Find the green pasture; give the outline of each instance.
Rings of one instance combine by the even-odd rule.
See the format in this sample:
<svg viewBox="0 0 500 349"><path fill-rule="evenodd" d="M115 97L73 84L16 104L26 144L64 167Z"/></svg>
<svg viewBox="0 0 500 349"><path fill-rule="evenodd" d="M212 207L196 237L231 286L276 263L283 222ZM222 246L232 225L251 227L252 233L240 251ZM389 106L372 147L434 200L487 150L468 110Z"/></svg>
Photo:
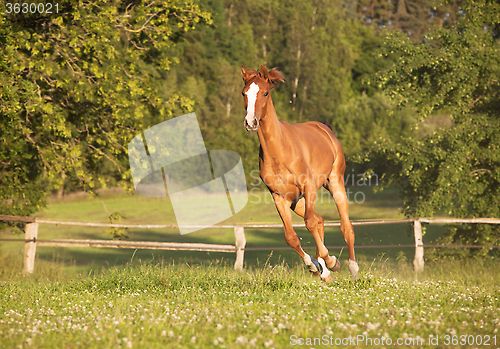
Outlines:
<svg viewBox="0 0 500 349"><path fill-rule="evenodd" d="M445 261L416 276L406 263L393 264L380 257L371 264L361 263L360 282L353 283L345 269L337 273L334 283L325 284L310 275L301 267L290 268L283 264L271 265L267 262L259 267L251 267L236 273L231 265L215 260L194 265L171 263L141 263L137 261L96 274L63 275L55 268L44 267L38 274L0 282L0 340L3 348L286 348L296 347L311 348L331 347L346 348L389 347L414 348L498 347L500 340L498 333L500 313L500 271L494 261Z"/></svg>
<svg viewBox="0 0 500 349"><path fill-rule="evenodd" d="M423 347L454 348L461 344L491 343L489 347L499 347L500 271L495 260L448 260L426 264L425 272L417 274L412 270L413 248L373 249L357 249L361 280L353 283L345 264L346 252L339 257L345 266L335 275L334 283L325 284L308 273L292 250L245 251L245 269L239 273L233 270L234 254L197 252L143 251L88 248L38 248L34 274L21 276L23 243L2 243L0 259L0 340L3 348L247 348L389 347L419 348ZM172 209L167 200L151 199L110 190L102 193L101 199L78 195L69 196L60 201L52 200L40 217L83 221L106 222L109 213L120 212L124 223L174 223ZM372 188L359 188L365 195L365 202L351 204L351 219L402 218L397 192L392 189L374 193ZM130 240L235 243L231 229L211 229L182 236L174 230L140 230L128 231ZM356 227L357 245L413 243L412 231L407 224ZM248 207L227 222L280 222L268 194L260 193L250 197ZM39 238L109 239L112 235L104 229L67 226L40 225ZM248 247L286 246L282 229L246 229ZM318 212L327 220L338 220L334 204L325 197L318 205ZM326 240L329 245L344 245L339 228L328 228ZM303 245L314 254L313 239L305 229L298 229ZM436 226L428 229L424 239L429 241L440 234L444 227ZM1 237L13 237L12 233L4 232ZM338 257L340 250L331 250Z"/></svg>
<svg viewBox="0 0 500 349"><path fill-rule="evenodd" d="M46 209L37 215L38 217L69 221L107 222L111 213L120 213L120 223L161 224L176 224L172 206L168 199L142 197L134 194L125 194L121 190L115 189L102 192L99 198L91 198L85 193L69 195L60 200L51 199ZM87 272L124 264L134 259L145 261L156 260L194 264L204 261L234 261L235 255L231 253L194 252L118 249L38 247L36 256L35 271L43 263L52 263L56 261L66 268ZM350 193L350 219L393 219L404 218L401 212L402 204L395 189L390 188L374 193L374 186L347 187ZM245 266L258 266L268 259L271 266L282 262L291 267L302 263L300 257L286 245L282 228L274 229L244 229L248 247L278 247L283 249L245 252ZM181 236L177 229L127 229L128 240L229 244L234 244L233 229L207 229ZM412 224L400 224L364 226L355 226L356 246L414 244ZM222 223L281 223L270 194L254 190L249 193L249 201L246 207L234 216ZM113 239L112 234L104 228L40 224L38 239ZM414 248L397 248L357 249L357 257L360 262L370 263L378 258L402 259L411 264L414 254ZM339 220L337 209L329 193L320 191L316 210L326 221ZM0 252L4 257L21 264L24 247L22 243L1 243ZM327 246L346 246L339 227L326 228L325 241ZM296 230L301 240L303 248L311 255L315 257L315 244L312 236L304 227ZM424 240L427 244L442 233L443 226L433 225L428 227ZM342 249L332 249L331 254L338 256L343 263L348 259L347 251ZM3 232L1 238L24 238L22 234ZM302 219L293 213L294 222L301 223ZM8 270L13 274L21 270Z"/></svg>

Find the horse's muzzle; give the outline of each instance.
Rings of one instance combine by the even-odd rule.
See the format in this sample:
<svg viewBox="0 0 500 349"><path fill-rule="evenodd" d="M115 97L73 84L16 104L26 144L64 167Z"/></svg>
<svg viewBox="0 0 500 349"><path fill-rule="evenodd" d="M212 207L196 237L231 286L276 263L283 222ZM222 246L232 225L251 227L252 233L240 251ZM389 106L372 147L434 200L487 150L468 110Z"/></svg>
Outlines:
<svg viewBox="0 0 500 349"><path fill-rule="evenodd" d="M257 131L259 126L259 122L257 118L254 118L252 124L249 124L246 118L244 121L244 125L247 131L250 132L255 132Z"/></svg>

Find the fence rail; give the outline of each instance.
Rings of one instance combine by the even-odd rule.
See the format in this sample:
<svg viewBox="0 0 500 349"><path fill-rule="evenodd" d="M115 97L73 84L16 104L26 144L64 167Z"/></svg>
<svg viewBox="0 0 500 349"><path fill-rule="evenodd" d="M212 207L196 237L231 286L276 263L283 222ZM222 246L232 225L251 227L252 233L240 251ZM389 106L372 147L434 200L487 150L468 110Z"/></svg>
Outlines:
<svg viewBox="0 0 500 349"><path fill-rule="evenodd" d="M36 252L36 246L77 247L112 248L176 250L236 253L235 270L243 269L244 251L280 250L289 249L289 247L246 247L244 229L282 228L282 224L240 224L234 225L228 224L216 225L209 228L222 229L234 229L235 239L235 245L226 245L195 243L184 243L141 241L89 240L57 239L38 239L38 224L45 224L83 226L112 228L167 229L177 229L179 225L151 224L128 224L84 222L76 222L27 217L5 216L0 215L0 221L15 221L27 223L25 233L25 240L15 239L0 239L0 241L20 241L25 243L24 263L23 272L28 274L33 272ZM414 230L415 244L407 245L380 245L356 246L357 249L366 248L392 248L415 247L414 267L416 271L424 271L424 248L499 248L500 246L470 245L423 245L421 223L447 223L500 224L500 219L494 218L472 218L468 219L450 218L407 218L396 220L385 219L375 220L357 220L351 221L353 225L368 225L414 223ZM340 221L334 222L325 222L325 227L340 226ZM181 225L186 228L208 228L200 225ZM292 225L296 228L305 228L305 223ZM330 249L340 249L346 246L326 246Z"/></svg>

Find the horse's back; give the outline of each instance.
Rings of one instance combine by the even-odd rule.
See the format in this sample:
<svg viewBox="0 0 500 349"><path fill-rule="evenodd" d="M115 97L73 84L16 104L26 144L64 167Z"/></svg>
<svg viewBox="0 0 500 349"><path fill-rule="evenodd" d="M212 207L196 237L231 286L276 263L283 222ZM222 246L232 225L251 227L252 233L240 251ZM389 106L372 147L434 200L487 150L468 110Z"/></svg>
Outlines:
<svg viewBox="0 0 500 349"><path fill-rule="evenodd" d="M287 130L291 142L295 139L300 140L304 143L308 144L314 148L321 147L323 151L328 151L329 147L334 153L338 153L337 149L340 145L332 130L328 125L314 121L311 121L303 123L291 124L284 122L281 123Z"/></svg>
<svg viewBox="0 0 500 349"><path fill-rule="evenodd" d="M331 129L326 125L319 122L311 121L306 123L290 124L282 121L282 127L285 132L288 145L292 151L292 154L305 160L311 168L314 168L320 172L329 173L334 165L334 163L345 163L343 150L339 142Z"/></svg>

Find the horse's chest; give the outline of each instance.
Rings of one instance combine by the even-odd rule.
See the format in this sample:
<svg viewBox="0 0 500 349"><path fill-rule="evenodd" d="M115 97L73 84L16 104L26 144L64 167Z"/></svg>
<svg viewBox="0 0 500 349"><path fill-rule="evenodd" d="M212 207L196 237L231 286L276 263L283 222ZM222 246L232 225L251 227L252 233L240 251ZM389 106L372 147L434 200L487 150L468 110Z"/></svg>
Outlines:
<svg viewBox="0 0 500 349"><path fill-rule="evenodd" d="M278 193L285 197L292 199L296 197L300 196L301 192L300 187L300 183L298 183L297 178L293 174L286 170L280 171L275 171L271 168L266 169L262 169L260 173L261 178L268 188L274 193Z"/></svg>

